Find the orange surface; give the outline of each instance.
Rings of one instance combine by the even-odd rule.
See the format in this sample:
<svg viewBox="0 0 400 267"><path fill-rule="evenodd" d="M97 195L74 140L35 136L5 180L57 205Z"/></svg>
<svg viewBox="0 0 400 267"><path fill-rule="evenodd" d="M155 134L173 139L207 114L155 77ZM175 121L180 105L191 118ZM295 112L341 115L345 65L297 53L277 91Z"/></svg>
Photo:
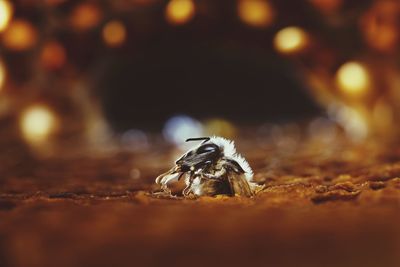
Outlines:
<svg viewBox="0 0 400 267"><path fill-rule="evenodd" d="M203 197L198 199L158 198L151 194L154 178L170 166L173 152L165 146L155 146L142 153L121 152L111 155L73 157L60 159L35 160L21 152L14 146L2 144L8 153L2 155L0 198L0 259L3 266L245 266L400 266L400 151L397 145L375 142L353 145L341 139L330 143L322 143L315 140L305 139L289 146L253 136L237 139L238 150L244 154L254 169L256 181L265 184L265 189L254 198ZM132 169L140 170L140 177L129 177Z"/></svg>

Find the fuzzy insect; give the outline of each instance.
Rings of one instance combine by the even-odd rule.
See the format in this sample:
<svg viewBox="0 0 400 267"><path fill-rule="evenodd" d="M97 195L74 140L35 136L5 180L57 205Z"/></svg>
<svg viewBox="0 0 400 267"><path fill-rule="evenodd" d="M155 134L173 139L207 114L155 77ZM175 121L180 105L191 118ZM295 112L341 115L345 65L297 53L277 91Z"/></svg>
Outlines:
<svg viewBox="0 0 400 267"><path fill-rule="evenodd" d="M200 138L190 138L185 141L202 141L202 143L187 152L177 160L173 168L157 177L155 182L161 185L161 189L165 192L170 193L168 183L174 180L180 180L185 174L185 181L186 187L182 192L185 197L192 193L197 196L201 196L205 195L210 196L221 194L232 196L238 195L249 197L253 196L259 187L256 183L252 182L253 176L253 172L248 163L242 156L237 153L233 141L220 137L204 137Z"/></svg>

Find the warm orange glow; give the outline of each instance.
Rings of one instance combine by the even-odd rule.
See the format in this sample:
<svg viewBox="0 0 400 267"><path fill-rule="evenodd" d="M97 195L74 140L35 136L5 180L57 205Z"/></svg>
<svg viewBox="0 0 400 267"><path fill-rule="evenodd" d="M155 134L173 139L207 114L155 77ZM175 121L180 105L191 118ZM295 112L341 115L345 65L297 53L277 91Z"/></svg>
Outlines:
<svg viewBox="0 0 400 267"><path fill-rule="evenodd" d="M0 32L4 31L7 27L12 16L13 12L13 8L10 2L9 1L1 0L0 1Z"/></svg>
<svg viewBox="0 0 400 267"><path fill-rule="evenodd" d="M105 43L109 46L114 47L122 45L125 42L126 38L126 29L123 23L119 21L110 21L104 26L102 34L103 34L103 39Z"/></svg>
<svg viewBox="0 0 400 267"><path fill-rule="evenodd" d="M314 6L324 12L332 12L337 10L342 4L343 0L309 0Z"/></svg>
<svg viewBox="0 0 400 267"><path fill-rule="evenodd" d="M385 51L389 51L395 49L398 42L399 36L398 30L396 26L394 25L390 25L372 26L372 24L369 28L365 29L365 37L368 43L368 45L378 50Z"/></svg>
<svg viewBox="0 0 400 267"><path fill-rule="evenodd" d="M21 133L24 138L28 143L35 144L40 143L47 140L54 131L56 127L57 121L55 116L51 110L47 107L43 105L36 105L30 107L21 114L20 121L20 125Z"/></svg>
<svg viewBox="0 0 400 267"><path fill-rule="evenodd" d="M70 19L72 26L76 29L80 31L83 31L88 30L98 25L100 21L102 18L102 12L98 6L94 4L90 3L83 3L75 7L75 8L72 13Z"/></svg>
<svg viewBox="0 0 400 267"><path fill-rule="evenodd" d="M5 82L6 78L6 69L4 64L0 59L0 91L1 91Z"/></svg>
<svg viewBox="0 0 400 267"><path fill-rule="evenodd" d="M41 53L41 62L44 67L50 69L58 69L62 67L65 64L66 60L66 53L64 48L59 42L55 41L48 41L44 46Z"/></svg>
<svg viewBox="0 0 400 267"><path fill-rule="evenodd" d="M240 0L238 3L238 14L241 20L245 23L251 26L260 27L270 26L274 19L274 12L271 6L268 1L262 0Z"/></svg>
<svg viewBox="0 0 400 267"><path fill-rule="evenodd" d="M274 45L276 50L281 53L286 54L290 54L297 53L305 49L309 43L309 39L307 33L302 29L298 27L288 27L281 30L275 35L274 40Z"/></svg>
<svg viewBox="0 0 400 267"><path fill-rule="evenodd" d="M176 25L184 24L191 20L194 16L195 12L195 6L193 0L171 0L168 4L166 8L166 18L169 23Z"/></svg>
<svg viewBox="0 0 400 267"><path fill-rule="evenodd" d="M3 34L2 40L5 47L11 50L20 51L27 50L31 48L36 44L37 40L37 32L30 22L23 20L15 20L11 22L6 30Z"/></svg>
<svg viewBox="0 0 400 267"><path fill-rule="evenodd" d="M372 118L374 123L374 127L376 127L378 132L379 130L383 132L384 132L391 129L393 127L394 121L394 113L393 106L392 106L386 101L382 99L379 99L375 104L372 110Z"/></svg>
<svg viewBox="0 0 400 267"><path fill-rule="evenodd" d="M347 62L341 66L337 72L336 79L337 79L337 83L340 89L345 93L349 95L360 95L365 93L368 89L370 85L370 81L368 72L366 68L361 64L357 62Z"/></svg>
<svg viewBox="0 0 400 267"><path fill-rule="evenodd" d="M343 106L338 112L338 114L336 114L336 118L341 125L343 126L348 137L354 141L359 142L366 138L368 135L369 131L367 115L365 110Z"/></svg>
<svg viewBox="0 0 400 267"><path fill-rule="evenodd" d="M365 39L369 46L377 50L384 52L389 52L393 51L397 48L399 40L399 34L397 22L400 14L400 3L397 1L377 1L371 8L371 9L362 16L361 21L361 29Z"/></svg>

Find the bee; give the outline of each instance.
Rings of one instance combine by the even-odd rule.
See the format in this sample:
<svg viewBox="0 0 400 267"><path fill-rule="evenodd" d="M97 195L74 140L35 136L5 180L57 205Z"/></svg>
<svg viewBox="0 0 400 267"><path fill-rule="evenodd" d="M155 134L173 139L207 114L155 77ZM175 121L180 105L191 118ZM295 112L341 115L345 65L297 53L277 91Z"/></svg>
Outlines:
<svg viewBox="0 0 400 267"><path fill-rule="evenodd" d="M171 194L168 184L172 181L180 180L184 176L186 186L182 192L183 196L188 196L193 193L196 196L207 196L224 195L233 196L237 195L249 197L252 197L260 186L253 182L253 172L247 161L241 155L236 152L234 142L224 138L215 136L211 137L191 138L186 140L186 142L195 141L202 141L199 145L188 151L177 160L174 167L156 178L155 182L160 185L163 192Z"/></svg>

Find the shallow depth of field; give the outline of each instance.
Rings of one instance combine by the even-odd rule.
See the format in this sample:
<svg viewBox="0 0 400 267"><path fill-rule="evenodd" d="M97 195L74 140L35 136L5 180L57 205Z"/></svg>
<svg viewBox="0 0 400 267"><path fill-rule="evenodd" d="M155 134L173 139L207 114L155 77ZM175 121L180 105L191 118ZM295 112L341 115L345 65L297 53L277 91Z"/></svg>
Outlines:
<svg viewBox="0 0 400 267"><path fill-rule="evenodd" d="M399 266L400 236L400 34L400 2L393 0L346 1L340 0L220 0L0 0L0 266L254 266ZM196 144L184 142L188 138L214 135L234 140L239 153L245 157L254 171L254 181L265 187L252 198L219 196L183 197L179 185L172 185L173 196L159 195L160 188L155 182L156 177L174 166L175 160Z"/></svg>

